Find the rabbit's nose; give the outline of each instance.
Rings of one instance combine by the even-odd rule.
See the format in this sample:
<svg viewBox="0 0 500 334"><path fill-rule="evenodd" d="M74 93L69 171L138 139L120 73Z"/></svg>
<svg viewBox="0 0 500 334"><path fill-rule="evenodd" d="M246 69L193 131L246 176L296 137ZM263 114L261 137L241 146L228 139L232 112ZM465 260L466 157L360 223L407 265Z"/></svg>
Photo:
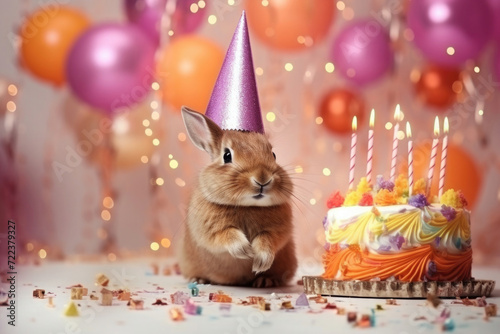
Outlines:
<svg viewBox="0 0 500 334"><path fill-rule="evenodd" d="M262 189L268 185L272 182L272 178L270 179L266 182L262 183L258 181L256 179L252 180Z"/></svg>

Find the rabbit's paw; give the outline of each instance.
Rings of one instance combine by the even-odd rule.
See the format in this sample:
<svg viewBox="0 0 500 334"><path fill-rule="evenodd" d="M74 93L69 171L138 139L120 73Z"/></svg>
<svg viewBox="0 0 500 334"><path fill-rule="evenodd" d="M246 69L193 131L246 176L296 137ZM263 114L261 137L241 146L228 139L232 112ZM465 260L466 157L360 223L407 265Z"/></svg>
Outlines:
<svg viewBox="0 0 500 334"><path fill-rule="evenodd" d="M254 256L252 268L252 271L258 274L259 273L263 272L269 269L273 263L274 259L274 254L268 251L259 250L261 251L254 250Z"/></svg>
<svg viewBox="0 0 500 334"><path fill-rule="evenodd" d="M264 288L277 287L282 286L282 284L281 280L271 277L261 276L259 276L253 281L252 286L256 288Z"/></svg>
<svg viewBox="0 0 500 334"><path fill-rule="evenodd" d="M234 238L226 247L229 253L234 257L242 259L248 259L253 257L253 251L251 245L246 237L243 232L237 230L235 234L234 233Z"/></svg>

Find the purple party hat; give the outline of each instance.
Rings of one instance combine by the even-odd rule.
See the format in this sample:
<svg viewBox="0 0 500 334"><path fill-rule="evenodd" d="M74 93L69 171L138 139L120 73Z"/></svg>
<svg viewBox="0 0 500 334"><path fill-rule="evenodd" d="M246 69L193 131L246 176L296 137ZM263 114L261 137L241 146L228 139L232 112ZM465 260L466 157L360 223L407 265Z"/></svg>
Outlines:
<svg viewBox="0 0 500 334"><path fill-rule="evenodd" d="M244 10L239 22L228 49L212 93L205 115L211 119L223 129L228 130L238 130L259 132L263 134L264 130L255 77L246 17Z"/></svg>

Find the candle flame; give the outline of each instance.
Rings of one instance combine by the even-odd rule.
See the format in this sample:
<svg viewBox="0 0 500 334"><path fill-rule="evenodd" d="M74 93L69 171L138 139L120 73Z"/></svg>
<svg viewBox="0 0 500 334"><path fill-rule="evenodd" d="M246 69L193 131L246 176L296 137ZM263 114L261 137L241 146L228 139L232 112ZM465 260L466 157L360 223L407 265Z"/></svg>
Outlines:
<svg viewBox="0 0 500 334"><path fill-rule="evenodd" d="M410 124L408 121L406 124L406 135L408 139L409 137L409 140L412 136L412 134Z"/></svg>
<svg viewBox="0 0 500 334"><path fill-rule="evenodd" d="M375 111L373 108L371 111L369 123L370 128L372 128L373 130L375 118Z"/></svg>
<svg viewBox="0 0 500 334"><path fill-rule="evenodd" d="M443 130L444 134L448 134L449 130L449 126L448 117L445 117L444 121Z"/></svg>
<svg viewBox="0 0 500 334"><path fill-rule="evenodd" d="M439 120L438 116L436 116L434 124L434 134L436 137L439 136L440 133Z"/></svg>
<svg viewBox="0 0 500 334"><path fill-rule="evenodd" d="M401 120L401 113L400 106L401 105L397 104L395 110L394 116L394 120L397 122Z"/></svg>
<svg viewBox="0 0 500 334"><path fill-rule="evenodd" d="M357 130L357 116L354 116L352 122L352 130L355 131Z"/></svg>

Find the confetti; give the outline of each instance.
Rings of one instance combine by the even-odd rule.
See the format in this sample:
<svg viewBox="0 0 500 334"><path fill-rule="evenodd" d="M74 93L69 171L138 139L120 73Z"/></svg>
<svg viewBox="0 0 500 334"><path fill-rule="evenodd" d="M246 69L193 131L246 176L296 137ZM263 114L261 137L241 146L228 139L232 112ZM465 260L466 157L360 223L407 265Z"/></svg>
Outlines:
<svg viewBox="0 0 500 334"><path fill-rule="evenodd" d="M283 303L282 301L281 308L282 309L294 309L294 308L290 301L284 301Z"/></svg>
<svg viewBox="0 0 500 334"><path fill-rule="evenodd" d="M184 309L185 313L193 315L200 315L202 312L202 308L201 306L197 306L194 301L190 298L185 302Z"/></svg>
<svg viewBox="0 0 500 334"><path fill-rule="evenodd" d="M75 303L71 301L67 306L64 311L64 315L67 316L79 316L79 312L77 307Z"/></svg>
<svg viewBox="0 0 500 334"><path fill-rule="evenodd" d="M102 288L100 292L101 294L101 304L104 306L110 306L112 305L112 301L113 295L112 291L106 288Z"/></svg>
<svg viewBox="0 0 500 334"><path fill-rule="evenodd" d="M101 273L96 275L96 285L99 285L104 287L108 285L109 281L108 277L105 275Z"/></svg>
<svg viewBox="0 0 500 334"><path fill-rule="evenodd" d="M37 289L33 290L33 297L36 298L43 299L45 294L45 290L43 289Z"/></svg>
<svg viewBox="0 0 500 334"><path fill-rule="evenodd" d="M223 293L214 293L212 296L212 298L210 300L214 302L229 303L230 303L232 302L232 298L229 296Z"/></svg>
<svg viewBox="0 0 500 334"><path fill-rule="evenodd" d="M184 319L184 318L183 314L181 310L177 308L173 308L169 310L169 312L170 318L174 321L183 321Z"/></svg>
<svg viewBox="0 0 500 334"><path fill-rule="evenodd" d="M356 322L357 318L357 314L358 313L351 311L347 313L347 319L348 323L351 323Z"/></svg>
<svg viewBox="0 0 500 334"><path fill-rule="evenodd" d="M160 299L155 299L157 300L153 303L151 304L154 305L168 305L168 304Z"/></svg>
<svg viewBox="0 0 500 334"><path fill-rule="evenodd" d="M296 301L296 306L309 306L309 303L307 297L305 293L301 293L303 294L300 294Z"/></svg>
<svg viewBox="0 0 500 334"><path fill-rule="evenodd" d="M180 291L178 291L173 294L170 295L172 303L175 304L180 305L184 305L189 298L189 296L187 293Z"/></svg>
<svg viewBox="0 0 500 334"><path fill-rule="evenodd" d="M144 304L143 300L135 299L130 299L129 304L129 308L133 310L143 310L144 308Z"/></svg>

